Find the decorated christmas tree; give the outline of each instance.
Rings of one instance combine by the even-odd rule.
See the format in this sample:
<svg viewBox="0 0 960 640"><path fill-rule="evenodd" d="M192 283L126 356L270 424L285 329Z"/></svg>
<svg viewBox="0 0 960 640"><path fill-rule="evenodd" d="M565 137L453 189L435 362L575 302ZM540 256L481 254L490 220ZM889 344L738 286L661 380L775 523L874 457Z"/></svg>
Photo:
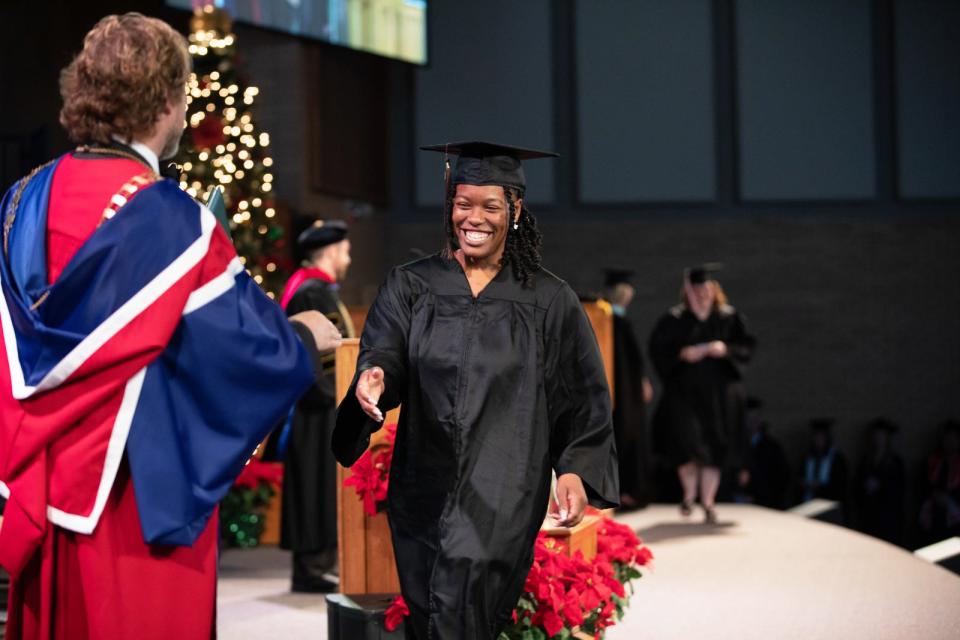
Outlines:
<svg viewBox="0 0 960 640"><path fill-rule="evenodd" d="M231 19L225 11L208 5L198 10L191 19L189 45L194 67L187 86L187 125L176 162L182 166L181 187L193 196L205 201L212 187L222 187L235 246L242 261L256 282L274 299L281 290L292 265L285 247L284 232L277 215L275 200L269 135L255 125L253 110L259 90L246 82L239 68Z"/></svg>

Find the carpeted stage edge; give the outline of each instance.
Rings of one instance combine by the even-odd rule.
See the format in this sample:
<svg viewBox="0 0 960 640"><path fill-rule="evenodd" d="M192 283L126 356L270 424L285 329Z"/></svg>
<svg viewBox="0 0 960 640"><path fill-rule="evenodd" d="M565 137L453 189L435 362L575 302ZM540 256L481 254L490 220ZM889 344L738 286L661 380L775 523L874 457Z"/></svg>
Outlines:
<svg viewBox="0 0 960 640"><path fill-rule="evenodd" d="M637 530L656 555L655 568L634 584L635 596L624 620L607 633L608 640L730 639L743 640L889 639L960 639L960 578L901 549L844 528L749 505L719 505L720 524L711 526L700 524L701 513L684 520L674 506L658 505L617 518ZM225 552L222 557L218 599L218 627L220 640L326 639L326 611L322 596L289 593L289 555L274 548Z"/></svg>

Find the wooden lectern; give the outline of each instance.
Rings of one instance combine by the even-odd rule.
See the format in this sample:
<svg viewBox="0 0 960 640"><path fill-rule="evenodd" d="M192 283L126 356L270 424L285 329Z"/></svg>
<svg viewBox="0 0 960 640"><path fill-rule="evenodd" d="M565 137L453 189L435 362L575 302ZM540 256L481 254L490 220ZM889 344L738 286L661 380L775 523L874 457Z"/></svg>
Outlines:
<svg viewBox="0 0 960 640"><path fill-rule="evenodd" d="M350 594L378 594L399 592L399 582L389 528L385 512L372 517L364 513L361 501L352 487L344 487L343 481L350 476L351 471L338 465L337 478L338 547L340 570L340 592ZM548 534L556 537L570 555L580 549L589 560L596 552L596 532L598 521L597 516L589 516L579 525L571 529L559 528L547 529ZM584 308L595 330L611 390L613 371L613 338L612 317L607 309L595 303L585 303ZM336 389L338 405L346 394L354 377L359 350L359 339L346 339L336 353ZM370 449L385 446L385 433L382 429L372 435ZM399 408L386 414L384 424L397 423L399 418ZM353 313L355 325L362 326L363 314Z"/></svg>
<svg viewBox="0 0 960 640"><path fill-rule="evenodd" d="M351 474L350 470L338 465L337 476L338 549L340 572L340 592L352 594L394 593L400 590L392 544L386 514L382 512L372 517L364 513L362 503L352 487L345 487L343 481ZM359 339L346 339L336 352L336 391L338 405L346 394L354 377L359 349ZM384 446L384 433L382 429L372 435L370 449ZM387 413L383 424L396 423L399 417L399 409Z"/></svg>

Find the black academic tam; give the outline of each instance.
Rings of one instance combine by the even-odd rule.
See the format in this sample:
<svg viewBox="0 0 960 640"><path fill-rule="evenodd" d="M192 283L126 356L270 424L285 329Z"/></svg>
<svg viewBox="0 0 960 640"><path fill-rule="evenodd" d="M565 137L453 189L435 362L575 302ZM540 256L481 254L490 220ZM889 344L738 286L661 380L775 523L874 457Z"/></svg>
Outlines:
<svg viewBox="0 0 960 640"><path fill-rule="evenodd" d="M611 405L603 365L592 329L572 288L545 270L535 272L530 287L525 287L505 268L475 298L459 262L436 255L393 269L369 312L361 341L357 372L379 365L385 372L386 391L379 404L383 412L402 404L391 471L388 510L403 595L411 610L409 622L419 638L492 639L508 623L533 560L534 542L544 517L550 492L551 470L581 476L591 504L603 508L618 504L617 461L611 422ZM334 454L343 465L350 466L366 448L372 431L381 426L362 413L353 387L340 406L333 441Z"/></svg>
<svg viewBox="0 0 960 640"><path fill-rule="evenodd" d="M451 184L492 185L514 188L524 191L526 183L521 161L533 159L559 157L556 153L488 142L475 141L420 146L421 150L441 152L445 155L456 155L457 159L451 178Z"/></svg>

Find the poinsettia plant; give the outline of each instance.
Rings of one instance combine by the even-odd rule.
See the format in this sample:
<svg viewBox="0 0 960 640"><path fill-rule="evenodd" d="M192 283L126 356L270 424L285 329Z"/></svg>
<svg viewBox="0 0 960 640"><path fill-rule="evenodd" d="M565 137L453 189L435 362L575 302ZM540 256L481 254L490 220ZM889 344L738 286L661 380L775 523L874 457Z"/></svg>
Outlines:
<svg viewBox="0 0 960 640"><path fill-rule="evenodd" d="M555 538L539 533L534 552L534 561L525 583L524 591L514 612L512 624L501 633L500 640L566 640L580 634L602 639L605 630L621 619L632 595L630 580L641 577L640 567L649 565L654 557L630 528L605 517L599 523L597 556L587 561L579 550L570 557Z"/></svg>
<svg viewBox="0 0 960 640"><path fill-rule="evenodd" d="M219 510L221 537L224 545L230 547L250 548L258 545L264 529L265 521L263 512L276 492L282 481L283 472L281 464L264 462L257 458L251 458L246 465L225 498L221 501Z"/></svg>
<svg viewBox="0 0 960 640"><path fill-rule="evenodd" d="M385 444L370 448L350 467L351 475L344 480L344 486L352 486L362 501L364 510L367 515L373 516L383 509L387 496L389 481L389 474L396 436L397 423L393 423L385 426Z"/></svg>

